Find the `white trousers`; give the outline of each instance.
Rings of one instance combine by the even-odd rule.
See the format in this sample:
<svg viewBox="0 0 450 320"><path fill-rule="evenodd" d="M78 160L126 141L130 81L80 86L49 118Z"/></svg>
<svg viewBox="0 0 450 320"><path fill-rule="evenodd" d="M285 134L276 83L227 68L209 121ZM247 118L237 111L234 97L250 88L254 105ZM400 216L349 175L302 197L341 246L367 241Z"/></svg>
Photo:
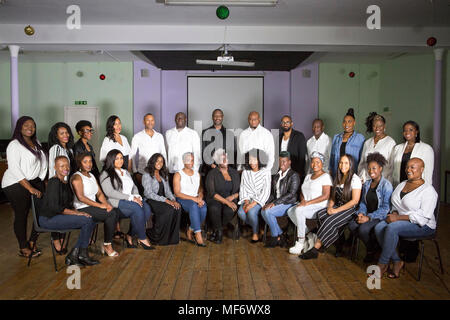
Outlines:
<svg viewBox="0 0 450 320"><path fill-rule="evenodd" d="M295 205L288 210L287 213L289 217L292 221L297 227L297 238L305 238L305 234L307 233L306 219L311 219L315 217L316 212L326 207L326 205L320 204L313 204L308 206L298 207Z"/></svg>

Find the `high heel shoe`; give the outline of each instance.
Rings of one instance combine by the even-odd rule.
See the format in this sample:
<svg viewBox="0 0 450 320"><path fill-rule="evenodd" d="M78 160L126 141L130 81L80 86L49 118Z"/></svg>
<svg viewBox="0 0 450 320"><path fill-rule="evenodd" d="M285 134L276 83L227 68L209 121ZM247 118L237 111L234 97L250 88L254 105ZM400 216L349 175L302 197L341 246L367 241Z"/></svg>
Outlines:
<svg viewBox="0 0 450 320"><path fill-rule="evenodd" d="M200 247L206 247L206 244L204 243L198 243L196 238L194 234L193 240L194 239L195 244Z"/></svg>
<svg viewBox="0 0 450 320"><path fill-rule="evenodd" d="M145 250L155 250L155 247L153 246L148 246L139 240L137 241L138 245L139 245Z"/></svg>
<svg viewBox="0 0 450 320"><path fill-rule="evenodd" d="M388 273L388 278L393 279L399 278L400 277L400 273L403 269L403 273L405 269L404 268L405 264L404 261L399 261L394 263L393 270Z"/></svg>
<svg viewBox="0 0 450 320"><path fill-rule="evenodd" d="M128 248L137 248L137 247L133 242L133 237L131 241L131 242L132 243L128 242L128 238L125 238L126 246Z"/></svg>
<svg viewBox="0 0 450 320"><path fill-rule="evenodd" d="M111 253L107 253L105 250L104 245L103 247L102 245L101 250L102 255L106 255L110 257L114 257L119 256L118 252L114 251L114 249Z"/></svg>

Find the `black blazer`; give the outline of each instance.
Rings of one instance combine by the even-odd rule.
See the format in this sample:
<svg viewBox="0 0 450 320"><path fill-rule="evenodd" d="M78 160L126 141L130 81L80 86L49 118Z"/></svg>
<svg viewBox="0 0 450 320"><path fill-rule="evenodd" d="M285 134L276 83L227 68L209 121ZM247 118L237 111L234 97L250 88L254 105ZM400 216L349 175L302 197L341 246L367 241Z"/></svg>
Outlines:
<svg viewBox="0 0 450 320"><path fill-rule="evenodd" d="M91 173L95 176L98 181L100 173L96 163L94 150L91 144L88 143L89 146L91 150L89 153L81 139L79 139L74 145L73 152L74 150L74 157L76 158L77 155L83 153L87 152L91 155L92 159L92 165Z"/></svg>
<svg viewBox="0 0 450 320"><path fill-rule="evenodd" d="M305 137L302 132L293 129L288 143L287 150L290 154L291 158L291 168L298 173L303 182L305 175L305 156L307 152L306 141ZM279 141L279 152L281 152L281 145L283 134L280 134Z"/></svg>

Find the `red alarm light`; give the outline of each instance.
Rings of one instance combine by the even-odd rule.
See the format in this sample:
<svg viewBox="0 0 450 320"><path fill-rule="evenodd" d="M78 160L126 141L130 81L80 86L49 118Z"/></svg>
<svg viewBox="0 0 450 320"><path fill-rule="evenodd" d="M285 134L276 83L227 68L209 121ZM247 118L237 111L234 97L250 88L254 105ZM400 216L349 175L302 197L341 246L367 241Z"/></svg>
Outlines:
<svg viewBox="0 0 450 320"><path fill-rule="evenodd" d="M106 78L107 77L103 74L100 74L99 79L101 80L105 80Z"/></svg>
<svg viewBox="0 0 450 320"><path fill-rule="evenodd" d="M435 45L437 43L437 39L434 37L429 37L427 40L427 45L431 47Z"/></svg>
<svg viewBox="0 0 450 320"><path fill-rule="evenodd" d="M349 75L350 78L352 78L356 75L355 74L354 72L350 72Z"/></svg>

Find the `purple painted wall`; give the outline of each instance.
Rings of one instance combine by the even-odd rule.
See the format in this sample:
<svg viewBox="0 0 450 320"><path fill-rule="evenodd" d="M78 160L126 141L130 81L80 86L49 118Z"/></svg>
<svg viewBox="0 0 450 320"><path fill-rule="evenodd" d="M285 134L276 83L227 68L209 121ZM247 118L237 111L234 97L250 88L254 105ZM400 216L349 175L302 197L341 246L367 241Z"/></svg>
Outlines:
<svg viewBox="0 0 450 320"><path fill-rule="evenodd" d="M133 87L134 93L133 97L134 101L134 133L135 133L144 129L143 120L144 115L151 112L155 118L155 128L159 133L161 129L161 70L143 61L134 61L134 80ZM141 77L141 69L145 69L149 70L149 77Z"/></svg>
<svg viewBox="0 0 450 320"><path fill-rule="evenodd" d="M264 81L264 127L268 129L278 129L280 126L281 116L290 114L290 72L265 72Z"/></svg>
<svg viewBox="0 0 450 320"><path fill-rule="evenodd" d="M308 139L311 135L311 122L318 114L318 64L314 63L299 67L289 72L230 72L234 74L264 74L264 126L269 129L279 128L280 120L284 114L291 114L296 129L303 132ZM177 112L187 112L187 74L200 73L205 75L209 72L181 71L162 71L147 63L138 60L134 64L134 133L143 129L142 117L148 112L152 112L155 116L156 123L155 127L157 131L163 133L174 126L174 117ZM302 71L305 67L311 71L311 78L302 78ZM149 69L150 75L146 78L141 78L141 72L143 68ZM227 71L217 71L213 74L231 74Z"/></svg>
<svg viewBox="0 0 450 320"><path fill-rule="evenodd" d="M319 63L309 63L311 64L301 65L295 69L291 70L291 115L293 119L295 129L302 132L308 140L312 135L312 122L318 115L318 90L319 84L318 77ZM302 71L305 69L310 70L310 78L303 78Z"/></svg>

